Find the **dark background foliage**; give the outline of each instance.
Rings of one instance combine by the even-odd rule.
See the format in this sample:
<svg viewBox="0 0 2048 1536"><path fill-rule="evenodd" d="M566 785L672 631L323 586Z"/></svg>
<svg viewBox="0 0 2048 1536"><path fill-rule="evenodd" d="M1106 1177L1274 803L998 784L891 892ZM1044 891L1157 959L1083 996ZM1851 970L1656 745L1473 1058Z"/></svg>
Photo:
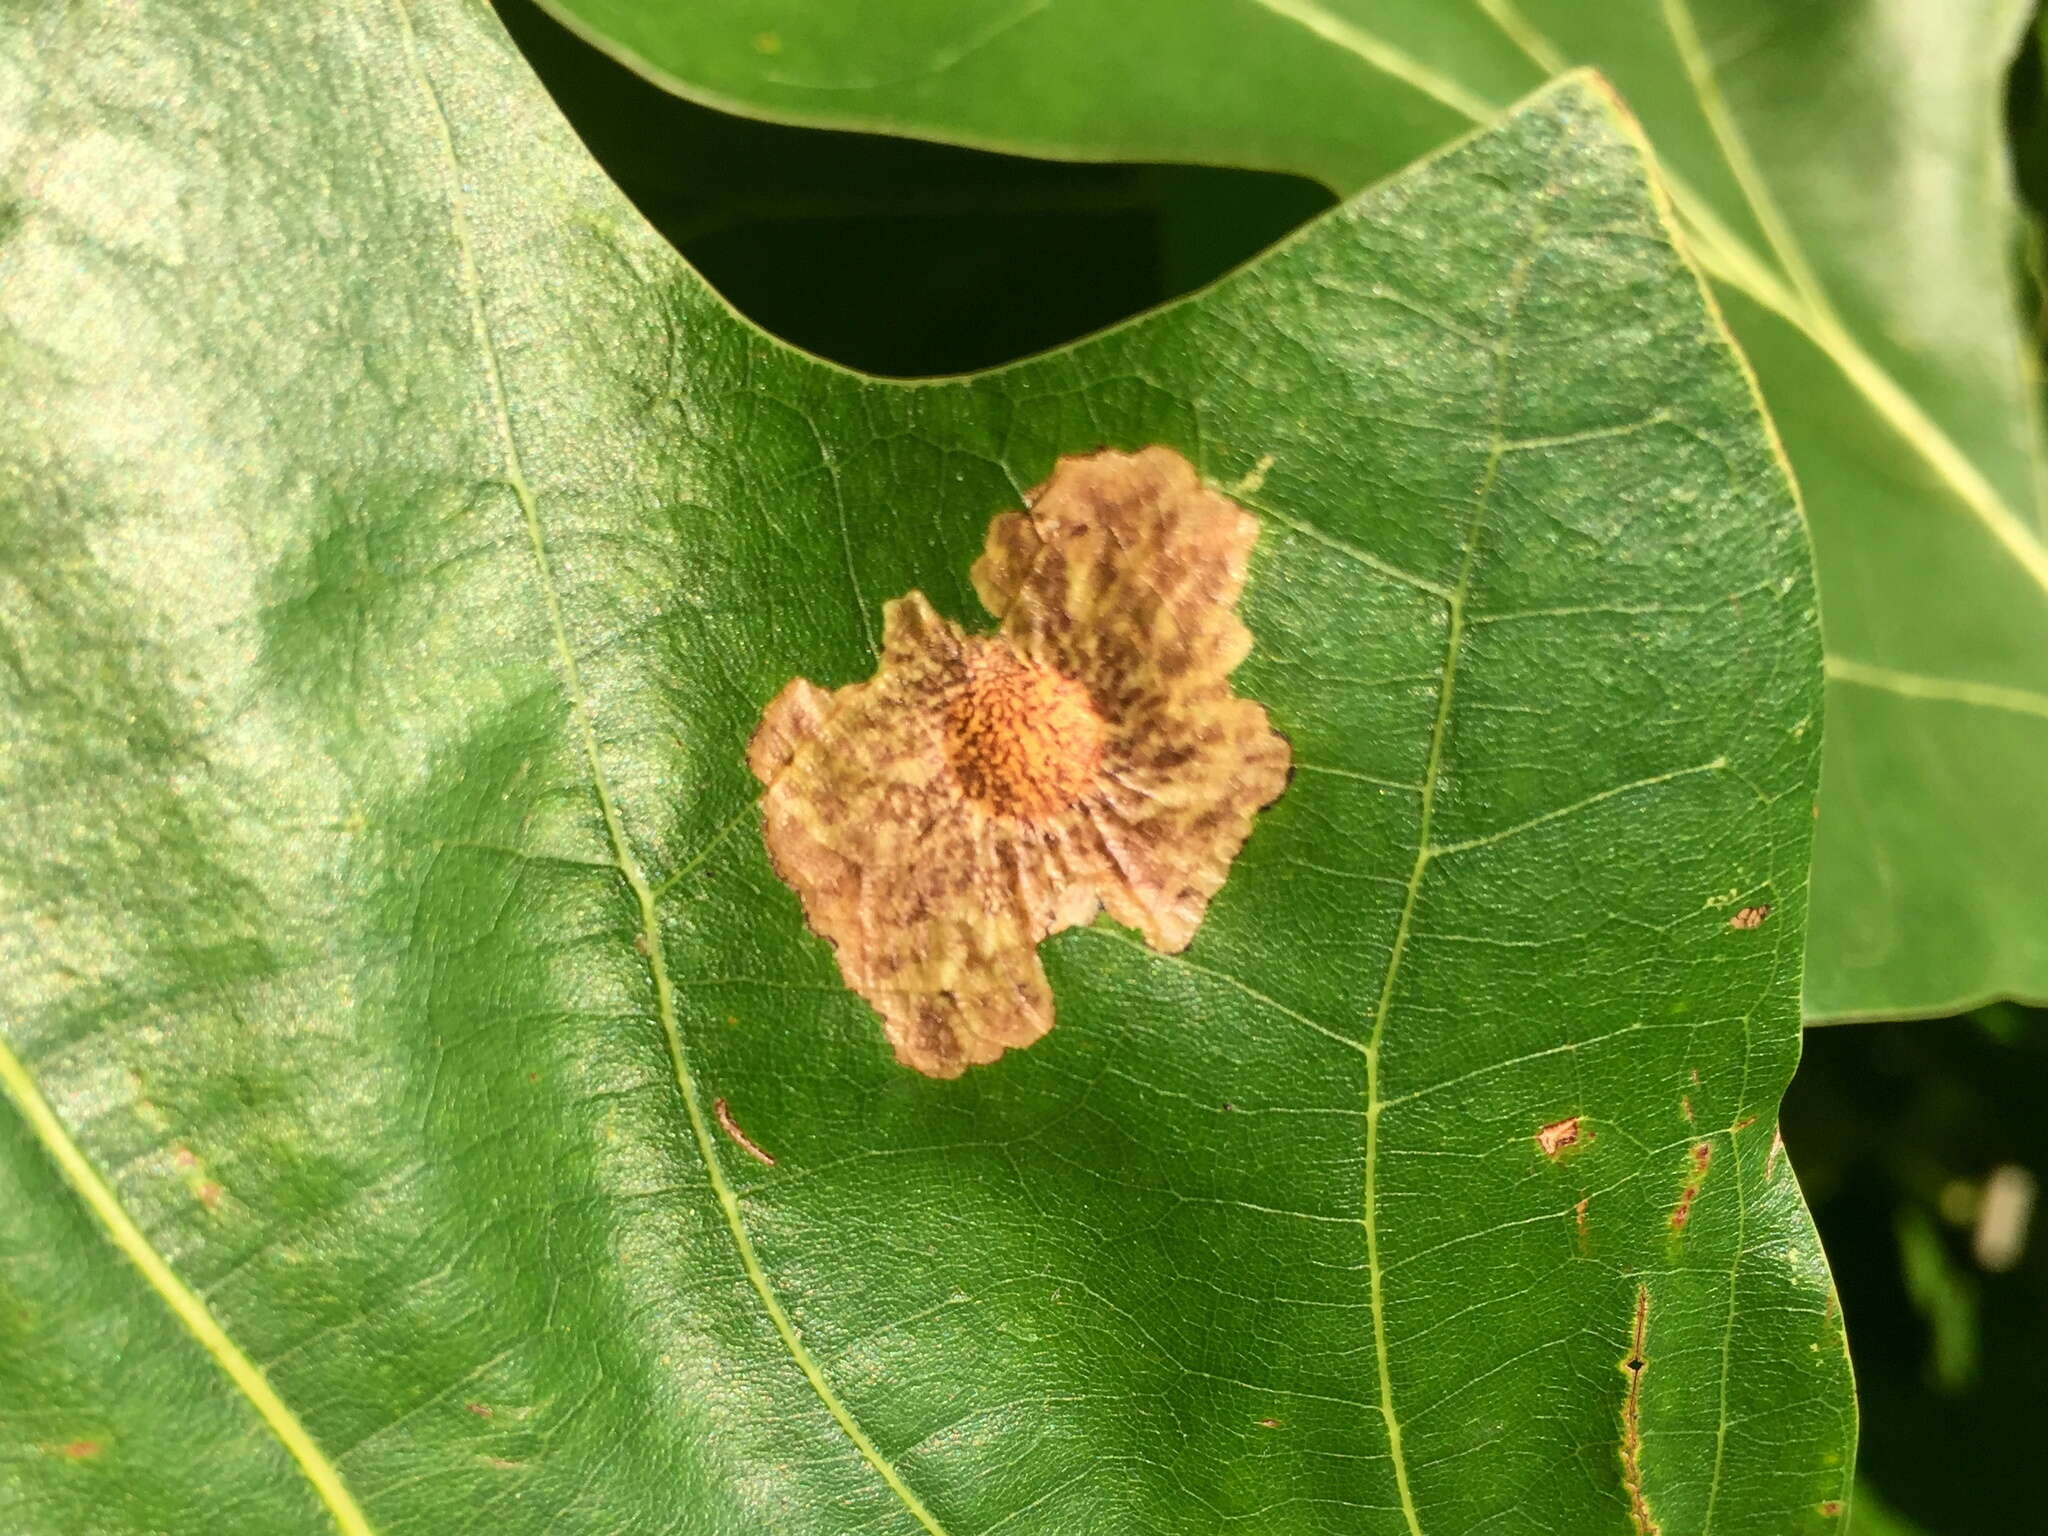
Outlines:
<svg viewBox="0 0 2048 1536"><path fill-rule="evenodd" d="M735 307L775 334L830 359L873 373L915 377L985 368L1069 341L1209 282L1331 205L1330 193L1300 178L1204 167L1057 164L882 137L783 127L730 116L671 97L576 40L524 0L500 0L501 15L574 125L618 184ZM1862 1406L1864 1478L1934 1536L2035 1528L2039 1502L2029 1477L2048 1418L2048 1243L2030 1242L2012 1269L1986 1273L1972 1256L1977 1192L1994 1169L2016 1166L2048 1181L2048 1011L2003 1004L1951 1019L1809 1029L1804 1062L1785 1105L1782 1127L1834 1265L1852 1342ZM2048 333L2048 88L2037 32L2012 72L2009 117L2015 165L2035 223L2016 253L2043 337Z"/></svg>

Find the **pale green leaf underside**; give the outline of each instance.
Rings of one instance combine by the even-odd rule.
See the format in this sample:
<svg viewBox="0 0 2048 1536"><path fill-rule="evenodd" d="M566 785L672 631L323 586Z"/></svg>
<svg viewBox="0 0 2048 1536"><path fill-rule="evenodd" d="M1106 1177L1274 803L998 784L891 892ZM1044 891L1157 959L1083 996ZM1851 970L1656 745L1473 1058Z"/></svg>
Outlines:
<svg viewBox="0 0 2048 1536"><path fill-rule="evenodd" d="M1753 361L1795 464L1812 521L1829 636L1829 728L1805 1000L1810 1019L1945 1012L1999 994L2048 999L2048 929L2039 892L2048 839L2035 788L2048 750L2048 520L2040 506L2041 437L2007 261L2015 219L1999 115L2005 62L2033 7L2020 0L1855 0L1793 7L1782 0L1207 0L895 0L861 7L732 0L680 9L651 0L547 0L590 38L675 87L742 110L1053 154L1218 161L1298 170L1350 189L1387 173L1574 63L1599 66L1643 118L1669 177L1684 229Z"/></svg>
<svg viewBox="0 0 2048 1536"><path fill-rule="evenodd" d="M1820 658L1801 525L1741 369L1660 220L1626 129L1583 80L1354 203L1218 290L1076 349L995 376L919 387L865 381L784 350L729 314L602 180L480 5L155 3L6 23L0 343L0 730L0 1528L30 1533L405 1532L1377 1533L1628 1530L1631 1483L1670 1531L1830 1532L1849 1477L1854 1407L1826 1270L1772 1125L1795 1052ZM869 671L879 602L914 586L974 622L967 568L987 524L1066 451L1172 444L1264 519L1245 611L1259 643L1238 681L1292 737L1301 772L1255 832L1193 949L1169 960L1104 927L1048 947L1062 1022L1045 1042L953 1084L903 1073L764 861L742 749L763 702L792 674L840 684ZM778 1162L760 1166L719 1129L718 1103ZM1580 1143L1546 1158L1538 1131L1576 1115Z"/></svg>

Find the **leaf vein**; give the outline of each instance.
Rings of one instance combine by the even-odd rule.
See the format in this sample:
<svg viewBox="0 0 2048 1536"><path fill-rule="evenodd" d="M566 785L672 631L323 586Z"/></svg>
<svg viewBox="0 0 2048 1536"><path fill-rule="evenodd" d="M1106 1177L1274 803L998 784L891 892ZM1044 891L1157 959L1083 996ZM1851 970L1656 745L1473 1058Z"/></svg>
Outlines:
<svg viewBox="0 0 2048 1536"><path fill-rule="evenodd" d="M1816 306L1807 294L1792 292L1684 179L1659 162L1655 170L1688 228L1693 249L1705 269L1799 328L1837 367L1909 449L1918 454L1984 528L2038 585L2048 591L2048 547L1977 466L1909 393L1857 341L1824 304ZM1479 122L1493 116L1497 108L1373 34L1307 0L1251 0L1256 5L1291 20L1380 70ZM1481 0L1481 9L1531 58L1554 73L1568 62L1549 40L1519 17L1509 0ZM2037 446L2031 450L2038 473L2048 473Z"/></svg>
<svg viewBox="0 0 2048 1536"><path fill-rule="evenodd" d="M1688 777L1725 770L1730 766L1724 755L1703 763L1637 779L1586 796L1579 800L1493 832L1452 843L1436 845L1426 850L1426 857L1433 858L1469 851L1496 844L1555 821L1569 817L1613 798Z"/></svg>
<svg viewBox="0 0 2048 1536"><path fill-rule="evenodd" d="M1486 507L1506 452L1505 413L1510 381L1510 361L1526 289L1545 236L1546 223L1539 204L1527 245L1510 278L1502 333L1495 350L1490 451L1474 495L1474 507L1467 523L1456 585L1448 597L1449 615L1442 675L1417 810L1417 844L1366 1047L1366 1120L1362 1199L1371 1325L1381 1409L1400 1505L1411 1536L1423 1536L1402 1442L1401 1424L1394 1402L1384 1288L1386 1269L1379 1249L1377 1182L1380 1120L1385 1107L1378 1064L1401 964L1413 926L1422 882L1432 856L1431 831L1437 789L1442 776L1458 664L1464 636L1464 618Z"/></svg>
<svg viewBox="0 0 2048 1536"><path fill-rule="evenodd" d="M2048 693L2002 685L1936 677L1830 656L1825 663L1826 676L1832 680L1887 692L1916 701L1951 703L1990 708L2048 719Z"/></svg>
<svg viewBox="0 0 2048 1536"><path fill-rule="evenodd" d="M809 1354L768 1279L719 1158L681 1035L674 994L664 962L655 892L632 850L601 759L593 710L584 689L535 496L526 475L510 415L500 359L485 307L451 124L438 91L422 64L407 0L391 0L400 22L414 79L430 111L446 172L446 194L462 280L503 455L505 480L521 509L568 699L577 718L594 791L618 869L636 903L666 1045L699 1155L747 1278L785 1349L834 1421L883 1482L931 1536L947 1536L943 1528L851 1414Z"/></svg>
<svg viewBox="0 0 2048 1536"><path fill-rule="evenodd" d="M38 1088L25 1063L0 1038L0 1085L63 1176L98 1221L108 1238L137 1269L144 1280L246 1400L305 1475L342 1536L374 1536L374 1531L335 1466L256 1364L240 1349L206 1303L182 1280L133 1219Z"/></svg>

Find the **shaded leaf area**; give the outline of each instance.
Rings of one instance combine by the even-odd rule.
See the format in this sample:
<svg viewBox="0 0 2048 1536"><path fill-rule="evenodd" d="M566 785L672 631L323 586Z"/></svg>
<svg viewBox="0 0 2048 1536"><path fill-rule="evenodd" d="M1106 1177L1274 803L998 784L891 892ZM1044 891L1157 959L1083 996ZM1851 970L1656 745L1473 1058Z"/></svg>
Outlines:
<svg viewBox="0 0 2048 1536"><path fill-rule="evenodd" d="M1866 1486L1934 1536L2026 1529L2035 1521L2035 1499L2025 1480L2002 1475L2031 1452L2045 1400L2039 1362L2048 1351L2048 1259L2037 1195L2031 1211L1999 1196L2000 1186L2039 1189L2048 1172L2048 1132L2037 1110L2048 1084L2048 1013L2005 1005L1966 1019L1877 1026L1812 1035L1783 1112L1784 1133L1840 1278L1842 1306L1855 1347L1864 1452L1854 1529L1874 1520Z"/></svg>
<svg viewBox="0 0 2048 1536"><path fill-rule="evenodd" d="M1881 0L1789 7L1772 0L1635 0L1591 7L1574 0L1151 0L1111 8L1006 0L861 8L729 0L682 13L649 0L550 0L585 35L679 91L780 118L1086 158L1179 158L1299 171L1348 189L1386 174L1571 64L1597 65L1641 115L1671 180L1683 227L1759 372L1811 514L1827 616L1830 675L1826 813L1817 847L1805 1009L1815 1019L1946 1013L1998 995L2048 998L2048 936L2037 888L2048 836L2029 791L2048 746L2048 517L2041 504L2042 435L2011 257L2019 234L2000 107L2005 68L2033 8L2019 0Z"/></svg>
<svg viewBox="0 0 2048 1536"><path fill-rule="evenodd" d="M1672 1530L1827 1531L1848 1482L1853 1407L1826 1270L1772 1126L1795 1057L1819 651L1800 524L1739 366L1675 252L1612 107L1580 81L1351 206L1218 290L1072 351L980 380L906 388L818 366L735 319L600 177L481 5L353 3L269 13L188 0L9 24L12 225L2 247L6 847L1 855L0 1524L44 1532L305 1528L316 1499L341 1531L1036 1532L1624 1530L1634 1500ZM1106 926L1046 946L1060 1026L1028 1052L949 1084L902 1071L765 861L743 747L764 702L796 674L837 686L871 672L879 601L915 586L949 617L981 624L967 574L988 523L1066 451L1168 444L1262 519L1243 611L1257 643L1235 679L1292 739L1297 780L1259 823L1186 955L1160 957Z"/></svg>
<svg viewBox="0 0 2048 1536"><path fill-rule="evenodd" d="M1850 1528L1857 1536L1924 1536L1924 1529L1896 1514L1874 1493L1865 1488L1858 1488L1853 1523Z"/></svg>

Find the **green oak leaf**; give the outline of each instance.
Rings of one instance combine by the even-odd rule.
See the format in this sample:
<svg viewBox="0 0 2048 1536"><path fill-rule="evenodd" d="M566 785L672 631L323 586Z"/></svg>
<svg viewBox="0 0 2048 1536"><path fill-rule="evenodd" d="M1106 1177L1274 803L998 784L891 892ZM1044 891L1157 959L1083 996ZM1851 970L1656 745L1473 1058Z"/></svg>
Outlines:
<svg viewBox="0 0 2048 1536"><path fill-rule="evenodd" d="M2009 259L2019 224L2003 147L2002 74L2034 7L2022 0L1857 0L1801 7L1761 0L1132 0L1114 5L1053 4L1051 0L895 0L858 7L776 0L716 0L684 9L654 0L545 0L584 35L659 81L717 104L802 122L918 134L1034 154L1214 162L1301 171L1348 191L1386 174L1574 63L1599 66L1642 117L1669 179L1683 229L1754 365L1796 468L1812 522L1828 629L1829 725L1804 1006L1811 1020L1949 1013L1999 995L2048 999L2048 931L2038 894L2048 846L2035 766L2048 757L2048 462Z"/></svg>
<svg viewBox="0 0 2048 1536"><path fill-rule="evenodd" d="M1116 1533L1574 1531L1833 1532L1851 1472L1854 1401L1824 1260L1772 1126L1793 1058L1821 688L1804 531L1741 366L1669 234L1624 120L1583 77L1380 188L1209 293L1068 351L986 377L904 386L821 366L738 320L602 179L484 6L465 0L254 9L232 0L142 0L5 21L6 238L0 246L0 637L0 1528L29 1535L250 1532ZM988 524L1067 451L1170 444L1263 519L1244 611L1258 643L1236 680L1290 734L1299 769L1180 958L1098 926L1046 946L1062 1021L1044 1042L954 1083L902 1071L765 860L743 747L764 702L792 675L843 684L871 670L880 602L911 588L978 622L967 571Z"/></svg>

